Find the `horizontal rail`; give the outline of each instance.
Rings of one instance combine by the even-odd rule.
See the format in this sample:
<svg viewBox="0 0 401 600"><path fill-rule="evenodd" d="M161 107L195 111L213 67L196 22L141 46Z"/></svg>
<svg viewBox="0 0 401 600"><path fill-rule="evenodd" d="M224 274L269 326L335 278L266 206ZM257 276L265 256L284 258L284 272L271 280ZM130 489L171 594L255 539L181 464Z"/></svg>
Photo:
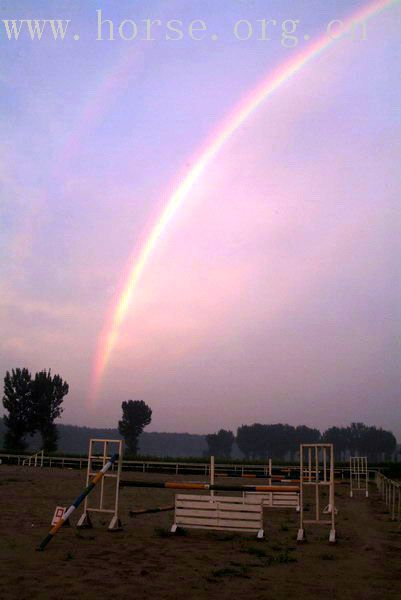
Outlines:
<svg viewBox="0 0 401 600"><path fill-rule="evenodd" d="M235 491L274 492L282 492L286 491L291 492L299 492L299 486L287 486L265 485L227 485L219 484L174 482L162 482L140 481L120 480L120 487L153 488L161 488L178 490L181 489L221 491Z"/></svg>
<svg viewBox="0 0 401 600"><path fill-rule="evenodd" d="M123 460L121 470L148 473L153 473L194 474L210 476L210 462L202 463L136 460ZM217 463L215 467L215 476L233 478L239 477L250 478L269 478L268 465ZM48 467L87 469L88 457L52 456L44 455L41 459L41 466ZM299 478L300 467L295 465L277 465L272 468L272 479L283 481L294 481L294 478ZM0 459L4 459L3 463L22 465L24 460L30 457L25 454L0 453ZM346 479L349 475L349 467L337 467L334 474ZM92 464L103 465L103 454L98 457L92 459ZM373 478L380 469L369 468L369 474ZM279 477L280 472L284 475Z"/></svg>
<svg viewBox="0 0 401 600"><path fill-rule="evenodd" d="M38 466L43 467L44 454L44 450L43 449L39 451L38 451L32 455L27 457L23 460L22 465L34 466Z"/></svg>

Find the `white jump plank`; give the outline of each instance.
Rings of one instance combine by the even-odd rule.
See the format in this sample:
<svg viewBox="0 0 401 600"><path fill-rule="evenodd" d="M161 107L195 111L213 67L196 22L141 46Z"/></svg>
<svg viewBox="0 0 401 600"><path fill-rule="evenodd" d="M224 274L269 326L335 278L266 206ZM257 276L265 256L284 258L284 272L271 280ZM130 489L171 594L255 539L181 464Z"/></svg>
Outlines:
<svg viewBox="0 0 401 600"><path fill-rule="evenodd" d="M246 503L230 504L226 503L222 503L218 497L215 502L200 503L196 501L195 502L186 500L187 501L177 500L176 503L176 509L182 509L186 508L190 509L209 510L213 507L217 509L229 511L234 511L255 512L255 513L259 512L258 506L252 504Z"/></svg>
<svg viewBox="0 0 401 600"><path fill-rule="evenodd" d="M219 531L228 531L227 527L214 525L215 526L204 526L192 525L191 528L194 529L216 530ZM255 533L256 529L254 528L241 528L231 527L230 526L229 531L233 531L243 533Z"/></svg>
<svg viewBox="0 0 401 600"><path fill-rule="evenodd" d="M224 496L216 495L217 493L215 491L215 496L196 494L176 494L176 500L184 501L186 500L191 501L204 502L202 503L209 502L213 502L218 501L232 503L244 504L244 500L242 496Z"/></svg>
<svg viewBox="0 0 401 600"><path fill-rule="evenodd" d="M178 525L188 528L234 531L251 532L257 533L258 537L263 537L263 513L261 504L248 504L243 497L201 496L184 494L177 494L175 504L175 521L172 530L175 531Z"/></svg>
<svg viewBox="0 0 401 600"><path fill-rule="evenodd" d="M259 530L259 521L251 521L253 520L246 521L223 519L206 519L191 517L181 517L176 519L176 523L180 525L191 527L194 525L207 525L211 527L215 526L224 527L230 529L233 527L240 529L252 526L254 530Z"/></svg>
<svg viewBox="0 0 401 600"><path fill-rule="evenodd" d="M214 518L220 520L224 519L239 520L259 520L259 513L251 512L239 512L220 510L199 510L185 509L181 509L176 511L177 518L188 517Z"/></svg>

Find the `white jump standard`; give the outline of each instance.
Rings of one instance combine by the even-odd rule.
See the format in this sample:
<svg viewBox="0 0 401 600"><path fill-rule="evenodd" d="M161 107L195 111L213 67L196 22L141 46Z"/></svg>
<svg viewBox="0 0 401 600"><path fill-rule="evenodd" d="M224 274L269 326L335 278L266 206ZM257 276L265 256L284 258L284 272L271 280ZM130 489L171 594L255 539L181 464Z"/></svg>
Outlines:
<svg viewBox="0 0 401 600"><path fill-rule="evenodd" d="M119 491L123 448L121 440L99 439L90 439L89 443L88 462L86 484L88 485L91 477L97 474L93 470L93 463L100 462L105 466L111 457L110 447L112 447L118 455L117 469L113 472L109 472L105 473L101 481L100 492L100 498L98 506L90 506L88 497L85 498L84 511L77 524L77 528L89 528L93 526L90 517L90 513L107 513L113 515L107 530L114 531L122 529L121 522L119 518ZM114 480L114 494L113 508L105 508L104 501L104 490L107 479ZM103 446L101 455L94 454L94 449L96 444L102 444Z"/></svg>
<svg viewBox="0 0 401 600"><path fill-rule="evenodd" d="M119 459L119 454L113 454L104 465L102 469L96 473L93 479L71 505L63 514L39 545L37 550L43 551L47 545L53 538L62 526L68 524L70 516L74 511L95 487L98 482L103 480L108 470L113 467L114 463Z"/></svg>
<svg viewBox="0 0 401 600"><path fill-rule="evenodd" d="M330 525L329 542L334 544L336 540L335 521L335 517L336 511L334 503L334 453L332 444L300 444L300 526L298 531L297 540L300 542L305 541L305 525L314 524L321 524ZM304 519L305 490L315 488L315 519ZM321 497L321 492L328 489L329 504L322 510L320 509ZM322 518L322 515L330 514L330 520L326 518Z"/></svg>
<svg viewBox="0 0 401 600"><path fill-rule="evenodd" d="M362 457L357 456L353 457L350 457L350 497L352 498L355 492L365 492L365 498L369 496L368 488L369 476L367 462L367 457Z"/></svg>

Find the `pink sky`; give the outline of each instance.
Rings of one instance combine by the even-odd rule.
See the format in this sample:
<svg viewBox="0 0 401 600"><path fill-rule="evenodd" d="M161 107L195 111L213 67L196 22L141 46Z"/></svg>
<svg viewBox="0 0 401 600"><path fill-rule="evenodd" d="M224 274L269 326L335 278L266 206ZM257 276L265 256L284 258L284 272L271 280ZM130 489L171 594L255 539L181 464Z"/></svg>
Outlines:
<svg viewBox="0 0 401 600"><path fill-rule="evenodd" d="M237 93L230 91L236 73L223 70L223 56L202 59L201 49L184 65L180 56L171 55L166 68L176 75L173 89L163 87L151 52L119 63L135 70L125 91L114 99L99 70L95 78L103 100L98 112L88 112L87 103L75 112L76 135L63 137L69 143L55 150L66 159L46 172L41 154L36 174L24 150L22 127L11 137L10 151L4 151L2 180L10 210L11 234L6 239L1 283L2 301L1 371L18 366L59 372L71 385L62 422L115 427L123 399L143 399L154 409L150 430L204 433L255 422L285 422L324 427L358 421L390 428L400 437L399 324L399 199L401 190L399 168L400 135L396 117L398 72L394 49L398 42L399 18L394 9L376 18L369 40L360 44L340 43L330 48L279 89L226 144L196 185L164 235L142 277L104 377L95 406L88 404L87 395L98 335L134 248L139 245L177 177L214 126L250 87L247 81L237 81ZM257 80L285 56L259 56L256 49L242 58ZM193 61L198 61L199 71L193 81L194 106L190 107L190 90L185 91L185 78ZM46 117L50 132L59 126L56 105L50 102ZM158 98L160 115L141 102L148 94L151 107ZM220 69L220 89L216 91L213 69ZM203 103L209 122L197 120ZM89 115L87 147L83 114ZM34 142L46 153L46 140ZM174 101L178 111L168 111Z"/></svg>

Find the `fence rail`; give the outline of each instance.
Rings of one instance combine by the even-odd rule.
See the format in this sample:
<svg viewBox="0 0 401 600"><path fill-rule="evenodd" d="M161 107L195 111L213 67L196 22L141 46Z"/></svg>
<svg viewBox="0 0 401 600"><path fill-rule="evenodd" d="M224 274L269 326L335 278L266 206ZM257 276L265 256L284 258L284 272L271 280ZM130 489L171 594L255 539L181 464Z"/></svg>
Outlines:
<svg viewBox="0 0 401 600"><path fill-rule="evenodd" d="M23 460L22 465L34 466L36 467L38 466L43 467L44 455L44 450L41 450L32 455L27 457Z"/></svg>
<svg viewBox="0 0 401 600"><path fill-rule="evenodd" d="M130 460L123 460L122 471L129 471L147 473L157 473L210 476L210 463L197 463L162 461ZM268 478L269 474L268 464L264 465L244 464L228 464L216 463L215 468L215 476L236 477L256 476ZM40 459L40 466L47 467L78 469L87 469L88 457L48 456L41 454ZM283 478L299 478L300 472L299 466L289 465L276 465L272 467L273 474L280 474ZM28 459L33 458L26 455L0 453L0 458L4 464L24 465ZM337 467L334 475L343 479L349 477L349 467ZM369 477L375 477L377 469L369 469ZM99 456L98 467L102 466L103 457ZM96 458L92 464L97 465Z"/></svg>
<svg viewBox="0 0 401 600"><path fill-rule="evenodd" d="M384 501L393 521L397 521L401 524L401 482L393 480L387 477L380 472L376 472L375 480L378 490Z"/></svg>

